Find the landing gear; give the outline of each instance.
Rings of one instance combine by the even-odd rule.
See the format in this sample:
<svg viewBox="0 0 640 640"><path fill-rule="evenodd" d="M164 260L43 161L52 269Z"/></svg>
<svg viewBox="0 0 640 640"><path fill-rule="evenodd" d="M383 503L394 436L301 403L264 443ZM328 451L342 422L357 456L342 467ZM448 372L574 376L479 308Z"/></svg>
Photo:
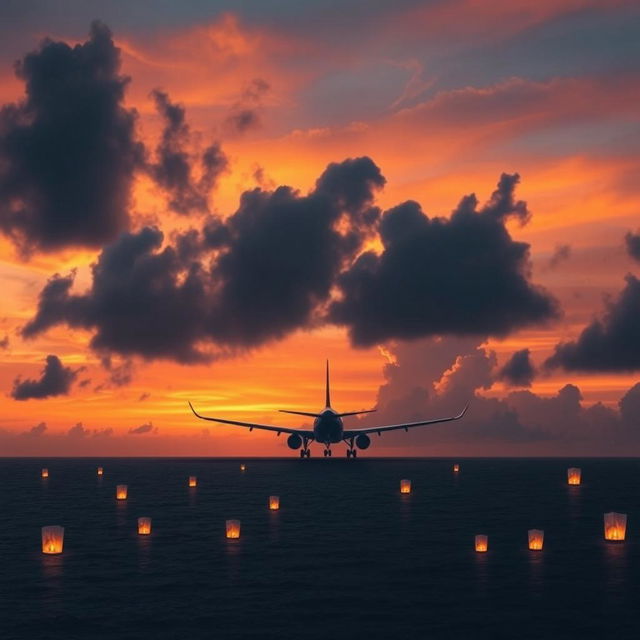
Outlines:
<svg viewBox="0 0 640 640"><path fill-rule="evenodd" d="M305 448L300 450L300 457L303 458L309 458L310 456L310 450L309 448Z"/></svg>
<svg viewBox="0 0 640 640"><path fill-rule="evenodd" d="M357 451L358 450L349 448L348 450L347 448L347 458L353 457L353 458L357 457Z"/></svg>
<svg viewBox="0 0 640 640"><path fill-rule="evenodd" d="M332 455L332 451L329 449L325 449L324 452L324 457L331 457Z"/></svg>

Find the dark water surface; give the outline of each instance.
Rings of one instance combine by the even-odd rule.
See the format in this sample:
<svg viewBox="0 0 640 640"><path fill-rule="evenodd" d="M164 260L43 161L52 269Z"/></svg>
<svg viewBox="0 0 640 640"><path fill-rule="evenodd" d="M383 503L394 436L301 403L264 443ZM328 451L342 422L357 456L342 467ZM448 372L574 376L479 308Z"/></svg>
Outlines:
<svg viewBox="0 0 640 640"><path fill-rule="evenodd" d="M148 638L169 639L230 638L632 638L640 634L640 460L460 460L461 474L452 474L452 460L360 460L339 459L246 460L247 470L240 473L238 460L184 459L0 459L0 637L4 639ZM628 514L627 542L620 544L603 542L603 512L614 510ZM52 524L65 526L65 547L62 556L43 556L40 551L40 526ZM545 549L540 553L527 551L527 529L545 530ZM228 542L224 536L225 519L242 520L241 540ZM584 483L579 487L566 486L566 467L582 466ZM153 517L153 534L146 539L136 534L137 517ZM489 552L483 555L473 552L474 534L489 534ZM115 502L115 484L129 484L127 503ZM399 495L399 479L411 478L414 490L410 496ZM268 495L281 495L281 511L268 512ZM189 474L199 477L196 490L186 487ZM48 466L51 477L43 481L39 476L41 467ZM96 477L97 465L104 465L104 478Z"/></svg>

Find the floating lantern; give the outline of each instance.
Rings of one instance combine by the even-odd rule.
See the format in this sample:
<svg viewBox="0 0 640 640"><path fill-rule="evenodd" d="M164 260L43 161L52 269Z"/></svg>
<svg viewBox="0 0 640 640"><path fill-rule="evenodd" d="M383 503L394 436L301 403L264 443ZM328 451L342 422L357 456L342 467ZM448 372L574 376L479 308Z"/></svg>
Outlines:
<svg viewBox="0 0 640 640"><path fill-rule="evenodd" d="M151 535L151 523L152 521L150 517L138 517L138 535Z"/></svg>
<svg viewBox="0 0 640 640"><path fill-rule="evenodd" d="M128 486L123 484L121 485L117 485L116 492L116 496L117 500L125 500L127 499L128 491Z"/></svg>
<svg viewBox="0 0 640 640"><path fill-rule="evenodd" d="M539 530L533 529L528 531L528 544L530 550L543 550L544 534L544 530Z"/></svg>
<svg viewBox="0 0 640 640"><path fill-rule="evenodd" d="M486 535L480 534L475 536L475 551L481 553L487 552L488 548L488 536Z"/></svg>
<svg viewBox="0 0 640 640"><path fill-rule="evenodd" d="M278 510L279 510L280 504L279 496L274 495L269 497L269 509L273 511Z"/></svg>
<svg viewBox="0 0 640 640"><path fill-rule="evenodd" d="M605 540L612 541L624 541L626 534L627 515L625 514L613 512L604 513L604 534Z"/></svg>
<svg viewBox="0 0 640 640"><path fill-rule="evenodd" d="M246 465L245 464L241 464L240 467L240 469L243 473L246 469Z"/></svg>
<svg viewBox="0 0 640 640"><path fill-rule="evenodd" d="M567 481L569 485L581 485L581 468L567 468Z"/></svg>
<svg viewBox="0 0 640 640"><path fill-rule="evenodd" d="M188 480L188 486L191 487L196 487L197 485L197 477L195 476L190 476Z"/></svg>
<svg viewBox="0 0 640 640"><path fill-rule="evenodd" d="M99 476L103 476L103 467L98 467L97 470L97 475Z"/></svg>
<svg viewBox="0 0 640 640"><path fill-rule="evenodd" d="M460 467L457 463L453 465L453 471L454 473L458 473L460 471Z"/></svg>
<svg viewBox="0 0 640 640"><path fill-rule="evenodd" d="M41 473L41 477L43 478L47 478L49 477L49 473L47 468L42 468Z"/></svg>
<svg viewBox="0 0 640 640"><path fill-rule="evenodd" d="M410 494L411 492L411 480L409 479L401 479L400 484L400 493L403 494Z"/></svg>
<svg viewBox="0 0 640 640"><path fill-rule="evenodd" d="M236 539L240 538L241 521L237 520L226 520L226 537L229 539Z"/></svg>
<svg viewBox="0 0 640 640"><path fill-rule="evenodd" d="M63 552L64 528L60 526L43 526L41 532L42 548L42 552L46 554L59 554Z"/></svg>

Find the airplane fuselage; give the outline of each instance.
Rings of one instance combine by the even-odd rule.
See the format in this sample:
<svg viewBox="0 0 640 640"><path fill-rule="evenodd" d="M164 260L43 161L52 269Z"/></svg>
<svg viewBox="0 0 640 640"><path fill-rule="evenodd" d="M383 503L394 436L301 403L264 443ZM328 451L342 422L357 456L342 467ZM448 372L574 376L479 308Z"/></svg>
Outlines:
<svg viewBox="0 0 640 640"><path fill-rule="evenodd" d="M315 418L313 428L314 436L314 440L319 443L326 444L337 443L342 442L344 429L342 420L335 410L330 408L326 408Z"/></svg>

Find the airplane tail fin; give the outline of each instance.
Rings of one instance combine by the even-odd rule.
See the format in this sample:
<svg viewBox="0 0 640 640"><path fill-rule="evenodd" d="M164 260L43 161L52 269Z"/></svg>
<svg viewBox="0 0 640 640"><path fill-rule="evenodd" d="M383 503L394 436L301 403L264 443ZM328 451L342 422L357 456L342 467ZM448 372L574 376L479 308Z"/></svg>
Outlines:
<svg viewBox="0 0 640 640"><path fill-rule="evenodd" d="M329 408L331 407L330 396L330 390L329 367L329 361L327 358L326 365L326 401L325 405L328 409Z"/></svg>

